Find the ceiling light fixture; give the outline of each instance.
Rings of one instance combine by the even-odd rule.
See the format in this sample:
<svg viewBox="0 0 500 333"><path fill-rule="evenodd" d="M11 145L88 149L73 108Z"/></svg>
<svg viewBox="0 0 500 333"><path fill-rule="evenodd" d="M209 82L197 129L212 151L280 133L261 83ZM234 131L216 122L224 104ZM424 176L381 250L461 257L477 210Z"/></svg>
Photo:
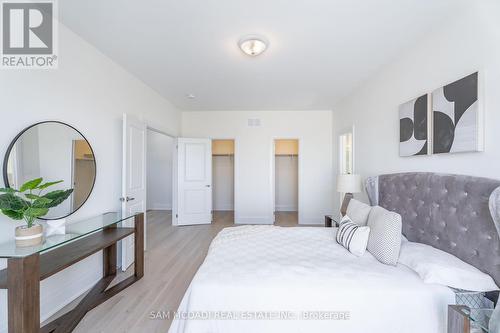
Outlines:
<svg viewBox="0 0 500 333"><path fill-rule="evenodd" d="M262 37L254 35L250 35L242 38L238 43L239 46L242 51L246 54L250 56L254 57L259 55L265 51L268 45L268 42Z"/></svg>

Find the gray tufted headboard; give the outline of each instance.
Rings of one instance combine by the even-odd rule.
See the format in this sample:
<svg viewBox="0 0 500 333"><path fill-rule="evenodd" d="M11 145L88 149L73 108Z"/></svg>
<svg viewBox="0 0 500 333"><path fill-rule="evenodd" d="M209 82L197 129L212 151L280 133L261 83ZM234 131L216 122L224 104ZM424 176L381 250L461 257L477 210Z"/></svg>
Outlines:
<svg viewBox="0 0 500 333"><path fill-rule="evenodd" d="M491 275L498 285L500 285L500 181L491 179L468 176L428 173L402 173L382 175L369 178L366 183L366 188L372 205L378 205L402 215L403 227L403 233L409 240L427 244L452 254L466 262Z"/></svg>

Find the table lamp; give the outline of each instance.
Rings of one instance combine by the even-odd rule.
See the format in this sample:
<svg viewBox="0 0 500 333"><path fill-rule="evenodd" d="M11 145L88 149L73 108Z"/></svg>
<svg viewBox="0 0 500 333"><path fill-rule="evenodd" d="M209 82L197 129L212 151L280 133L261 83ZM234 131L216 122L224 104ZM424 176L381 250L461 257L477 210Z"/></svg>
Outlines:
<svg viewBox="0 0 500 333"><path fill-rule="evenodd" d="M352 174L339 174L337 177L337 191L341 193L345 193L344 197L342 202L341 211L343 217L346 213L349 202L353 197L353 193L358 193L362 191L361 183L361 179L360 175Z"/></svg>

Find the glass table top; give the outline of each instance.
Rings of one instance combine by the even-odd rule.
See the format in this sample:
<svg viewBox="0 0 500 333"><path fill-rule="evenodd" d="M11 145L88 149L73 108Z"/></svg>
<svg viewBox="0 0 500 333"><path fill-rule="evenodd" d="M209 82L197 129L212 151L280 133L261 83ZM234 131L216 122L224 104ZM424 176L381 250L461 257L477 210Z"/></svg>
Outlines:
<svg viewBox="0 0 500 333"><path fill-rule="evenodd" d="M11 240L0 244L0 258L4 258L25 257L35 253L41 253L53 248L78 239L92 233L127 220L131 220L132 221L135 215L127 216L123 216L119 213L115 212L111 212L76 222L65 224L65 234L57 235L52 235L48 237L44 236L44 240L42 244L30 247L17 247L13 236ZM47 226L45 220L44 222L40 222L45 230Z"/></svg>

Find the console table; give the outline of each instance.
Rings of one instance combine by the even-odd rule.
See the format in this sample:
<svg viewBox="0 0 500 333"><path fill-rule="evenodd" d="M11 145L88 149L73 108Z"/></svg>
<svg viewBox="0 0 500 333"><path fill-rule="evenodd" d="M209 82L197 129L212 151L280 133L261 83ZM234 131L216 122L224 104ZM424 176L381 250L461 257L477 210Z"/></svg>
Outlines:
<svg viewBox="0 0 500 333"><path fill-rule="evenodd" d="M46 238L43 244L33 247L16 247L14 241L0 244L0 258L7 258L7 268L0 271L0 289L8 289L8 333L51 333L72 332L87 312L115 295L143 277L144 273L144 213L123 217L116 213L108 213L94 218L66 225L66 233L62 235L55 235ZM40 281L49 277L101 250L103 251L103 276L74 309L41 328L40 323ZM110 284L116 276L117 248L117 242L134 234L134 252L134 275L108 288ZM133 227L123 226L133 222Z"/></svg>

